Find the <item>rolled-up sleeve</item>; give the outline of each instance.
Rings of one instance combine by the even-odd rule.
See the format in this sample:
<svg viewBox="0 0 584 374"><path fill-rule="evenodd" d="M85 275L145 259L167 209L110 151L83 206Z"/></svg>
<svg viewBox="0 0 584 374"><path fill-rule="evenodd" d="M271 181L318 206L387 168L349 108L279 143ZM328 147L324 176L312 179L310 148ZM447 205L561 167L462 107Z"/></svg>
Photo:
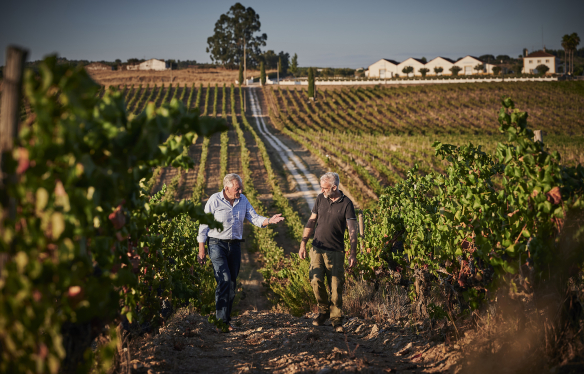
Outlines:
<svg viewBox="0 0 584 374"><path fill-rule="evenodd" d="M258 227L262 227L262 223L268 218L258 215L247 198L246 199L246 219L254 225Z"/></svg>
<svg viewBox="0 0 584 374"><path fill-rule="evenodd" d="M208 225L204 224L200 224L199 229L199 234L196 240L200 243L205 243L207 239L208 235L209 228ZM209 199L206 204L204 210L205 213L211 213L211 209L210 205L211 203L211 199Z"/></svg>

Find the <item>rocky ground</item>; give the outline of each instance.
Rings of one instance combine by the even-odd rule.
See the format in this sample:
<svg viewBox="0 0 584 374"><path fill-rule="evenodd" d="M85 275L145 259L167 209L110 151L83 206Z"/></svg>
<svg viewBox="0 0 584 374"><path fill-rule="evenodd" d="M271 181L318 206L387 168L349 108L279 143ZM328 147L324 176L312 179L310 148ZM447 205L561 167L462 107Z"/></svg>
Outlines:
<svg viewBox="0 0 584 374"><path fill-rule="evenodd" d="M130 344L129 365L131 373L240 373L249 372L298 373L341 373L345 372L378 373L397 372L404 373L427 372L448 372L461 356L461 347L456 344L448 346L441 342L432 342L422 333L416 333L416 328L401 328L394 324L377 324L357 318L347 319L344 325L345 333L334 333L330 324L318 327L312 325L312 314L298 318L285 313L247 310L233 320L237 330L230 333L220 333L203 317L184 308L178 311L156 335L147 334L133 339Z"/></svg>

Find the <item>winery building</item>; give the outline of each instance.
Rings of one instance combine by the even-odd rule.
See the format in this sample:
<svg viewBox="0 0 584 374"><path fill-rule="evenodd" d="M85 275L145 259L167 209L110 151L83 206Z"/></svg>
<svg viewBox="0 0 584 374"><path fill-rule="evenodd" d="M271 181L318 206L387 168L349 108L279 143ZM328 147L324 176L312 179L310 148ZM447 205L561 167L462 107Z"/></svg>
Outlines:
<svg viewBox="0 0 584 374"><path fill-rule="evenodd" d="M530 55L526 50L526 55L523 59L524 65L523 69L523 73L538 74L537 66L544 65L548 67L549 69L547 73L551 74L555 74L559 65L559 60L555 56L551 54L546 52L544 47L544 50L532 52Z"/></svg>

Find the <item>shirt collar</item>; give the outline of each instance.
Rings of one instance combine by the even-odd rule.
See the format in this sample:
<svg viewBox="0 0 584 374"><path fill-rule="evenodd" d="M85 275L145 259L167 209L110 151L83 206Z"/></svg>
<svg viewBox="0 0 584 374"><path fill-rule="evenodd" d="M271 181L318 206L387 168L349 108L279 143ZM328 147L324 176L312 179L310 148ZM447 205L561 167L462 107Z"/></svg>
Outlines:
<svg viewBox="0 0 584 374"><path fill-rule="evenodd" d="M220 195L221 199L228 203L229 203L229 201L226 197L224 190L224 188L220 193ZM234 206L238 203L241 198L241 196L238 200L238 198L234 199Z"/></svg>
<svg viewBox="0 0 584 374"><path fill-rule="evenodd" d="M345 196L343 192L340 190L338 190L341 195L337 200L333 201L329 198L325 197L325 199L330 203L328 204L338 203L342 202Z"/></svg>

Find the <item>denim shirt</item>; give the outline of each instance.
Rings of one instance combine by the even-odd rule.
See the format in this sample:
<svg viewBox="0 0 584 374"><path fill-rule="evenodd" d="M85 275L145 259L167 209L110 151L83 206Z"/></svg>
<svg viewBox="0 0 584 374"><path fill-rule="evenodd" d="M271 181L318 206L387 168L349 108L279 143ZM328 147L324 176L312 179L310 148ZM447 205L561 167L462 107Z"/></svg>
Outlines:
<svg viewBox="0 0 584 374"><path fill-rule="evenodd" d="M207 202L204 209L205 213L212 213L216 221L223 223L223 232L216 229L210 230L207 224L201 224L199 228L199 234L197 238L199 243L204 243L208 237L227 240L238 239L242 239L243 225L245 218L257 227L262 227L262 223L268 218L258 215L245 195L241 194L239 199L236 198L232 207L230 203L224 196L223 191L221 191L212 195Z"/></svg>

